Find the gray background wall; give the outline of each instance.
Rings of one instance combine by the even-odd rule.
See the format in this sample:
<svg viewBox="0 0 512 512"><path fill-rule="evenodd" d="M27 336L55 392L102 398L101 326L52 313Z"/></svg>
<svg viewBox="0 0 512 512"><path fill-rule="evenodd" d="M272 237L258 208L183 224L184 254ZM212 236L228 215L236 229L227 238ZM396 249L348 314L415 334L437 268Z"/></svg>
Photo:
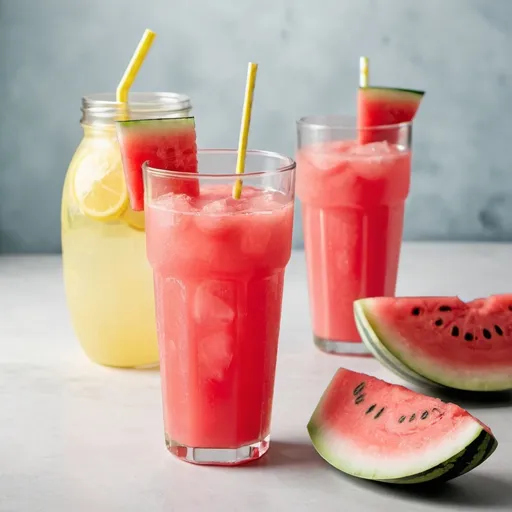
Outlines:
<svg viewBox="0 0 512 512"><path fill-rule="evenodd" d="M190 93L194 103L201 146L236 146L247 62L252 60L260 63L250 146L292 154L295 149L295 118L309 113L354 113L359 54L371 56L372 83L424 89L428 91L415 124L413 187L406 211L406 239L461 239L510 240L512 235L512 0L180 0L0 0L0 162L0 252L59 252L59 208L61 189L66 168L80 137L80 98L84 93L114 90L133 49L147 26L159 34L133 90L172 90ZM301 245L300 218L295 232L295 244Z"/></svg>

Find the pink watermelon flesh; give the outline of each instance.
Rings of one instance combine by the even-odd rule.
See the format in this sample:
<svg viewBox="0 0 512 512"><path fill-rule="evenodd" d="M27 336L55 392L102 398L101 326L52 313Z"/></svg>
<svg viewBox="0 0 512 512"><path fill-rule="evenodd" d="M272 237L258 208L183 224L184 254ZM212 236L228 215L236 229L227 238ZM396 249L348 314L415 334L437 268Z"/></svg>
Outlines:
<svg viewBox="0 0 512 512"><path fill-rule="evenodd" d="M186 118L170 118L121 121L117 123L117 131L122 155L123 165L132 210L139 211L144 210L144 192L142 164L148 160L151 167L166 170L187 173L197 173L198 168L195 124L193 116ZM198 180L169 178L159 178L152 182L154 196L166 193L185 194L192 196L197 196L199 192ZM159 189L154 191L155 185Z"/></svg>
<svg viewBox="0 0 512 512"><path fill-rule="evenodd" d="M399 142L400 136L398 129L367 129L372 127L394 125L409 122L413 120L424 96L424 92L420 91L381 87L360 87L358 91L357 110L358 126L360 130L359 135L359 141L363 144L372 142L385 141L395 144Z"/></svg>
<svg viewBox="0 0 512 512"><path fill-rule="evenodd" d="M496 295L465 302L456 297L410 297L395 298L385 297L364 299L360 301L362 309L379 342L403 364L420 375L436 383L453 388L476 391L498 391L512 388L512 295Z"/></svg>
<svg viewBox="0 0 512 512"><path fill-rule="evenodd" d="M393 385L373 377L341 368L336 373L315 410L308 425L308 431L315 447L322 457L335 467L354 476L397 483L419 483L436 479L447 480L468 472L489 457L496 447L497 443L490 429L459 406L417 393L399 385Z"/></svg>

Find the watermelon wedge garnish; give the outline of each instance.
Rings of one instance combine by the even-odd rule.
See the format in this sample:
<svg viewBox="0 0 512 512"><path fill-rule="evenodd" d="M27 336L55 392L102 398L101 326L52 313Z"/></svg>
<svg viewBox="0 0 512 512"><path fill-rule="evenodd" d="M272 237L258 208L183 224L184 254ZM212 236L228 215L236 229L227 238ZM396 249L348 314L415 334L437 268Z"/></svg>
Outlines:
<svg viewBox="0 0 512 512"><path fill-rule="evenodd" d="M144 193L142 164L148 160L151 167L166 170L187 173L197 173L198 168L195 123L193 116L185 118L169 118L117 121L117 131L121 152L125 177L132 209L136 211L144 210ZM192 196L197 196L199 192L198 180L170 178L166 179L162 178L159 188L168 193L185 194Z"/></svg>
<svg viewBox="0 0 512 512"><path fill-rule="evenodd" d="M380 297L361 299L354 303L354 308L356 323L363 342L381 363L406 380L417 384L442 386L467 391L502 391L512 389L512 294L491 296L466 303L457 297Z"/></svg>
<svg viewBox="0 0 512 512"><path fill-rule="evenodd" d="M360 87L358 91L357 111L358 126L360 130L360 143L366 143L386 140L394 143L397 137L397 133L389 130L368 130L368 128L382 126L393 125L412 121L418 110L425 93L423 91L383 87Z"/></svg>
<svg viewBox="0 0 512 512"><path fill-rule="evenodd" d="M321 398L308 424L308 431L315 449L332 466L355 477L397 484L412 484L447 481L467 473L481 464L492 455L498 444L490 428L459 406L412 391L402 386L391 384L371 376L341 368L336 373Z"/></svg>

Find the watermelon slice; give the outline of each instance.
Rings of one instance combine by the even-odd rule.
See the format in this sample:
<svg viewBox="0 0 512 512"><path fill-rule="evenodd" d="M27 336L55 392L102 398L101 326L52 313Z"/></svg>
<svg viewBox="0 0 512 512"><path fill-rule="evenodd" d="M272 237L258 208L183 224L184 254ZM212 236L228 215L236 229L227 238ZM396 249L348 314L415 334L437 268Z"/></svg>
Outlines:
<svg viewBox="0 0 512 512"><path fill-rule="evenodd" d="M360 299L354 303L356 324L363 341L381 363L405 379L420 384L432 384L461 390L476 391L500 391L512 389L512 295L497 295L464 303L457 297L383 297Z"/></svg>
<svg viewBox="0 0 512 512"><path fill-rule="evenodd" d="M189 173L197 173L198 168L195 123L193 116L185 118L169 118L117 121L117 132L120 145L124 171L132 210L139 211L144 210L144 192L142 166L144 162L149 161L150 166L160 169ZM198 180L168 178L165 184L165 191L193 196L197 196L199 192Z"/></svg>
<svg viewBox="0 0 512 512"><path fill-rule="evenodd" d="M495 450L498 444L490 429L459 406L414 392L402 386L390 384L374 377L340 368L337 372L324 393L311 418L307 428L315 449L327 462L343 472L361 478L399 484L412 484L433 481L446 481L467 473L485 461Z"/></svg>
<svg viewBox="0 0 512 512"><path fill-rule="evenodd" d="M358 91L357 110L358 127L362 130L359 133L359 139L361 143L367 143L386 140L391 143L397 143L399 139L398 129L388 130L377 129L368 131L369 127L392 125L413 121L425 93L421 91L383 87L360 87Z"/></svg>
<svg viewBox="0 0 512 512"><path fill-rule="evenodd" d="M443 387L416 373L406 366L389 351L385 346L381 344L378 338L373 337L374 333L371 329L365 316L360 314L355 314L355 323L362 340L372 339L372 343L364 343L370 353L386 367L391 370L397 375L403 379L417 385L426 385L436 387Z"/></svg>

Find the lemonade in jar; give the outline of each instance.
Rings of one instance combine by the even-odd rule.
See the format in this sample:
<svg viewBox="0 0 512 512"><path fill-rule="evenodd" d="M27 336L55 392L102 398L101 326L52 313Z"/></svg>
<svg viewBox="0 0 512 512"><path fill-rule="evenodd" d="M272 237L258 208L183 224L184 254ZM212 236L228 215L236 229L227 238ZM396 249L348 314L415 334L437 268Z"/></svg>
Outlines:
<svg viewBox="0 0 512 512"><path fill-rule="evenodd" d="M64 183L61 216L63 264L64 280L68 305L74 330L85 352L92 361L105 365L119 367L143 367L157 364L159 359L156 336L152 273L146 257L144 212L135 212L130 208L114 122L122 115L138 119L181 117L190 116L191 104L187 96L174 93L131 93L128 104L117 103L114 93L91 95L82 99L82 122L84 136L71 161Z"/></svg>

